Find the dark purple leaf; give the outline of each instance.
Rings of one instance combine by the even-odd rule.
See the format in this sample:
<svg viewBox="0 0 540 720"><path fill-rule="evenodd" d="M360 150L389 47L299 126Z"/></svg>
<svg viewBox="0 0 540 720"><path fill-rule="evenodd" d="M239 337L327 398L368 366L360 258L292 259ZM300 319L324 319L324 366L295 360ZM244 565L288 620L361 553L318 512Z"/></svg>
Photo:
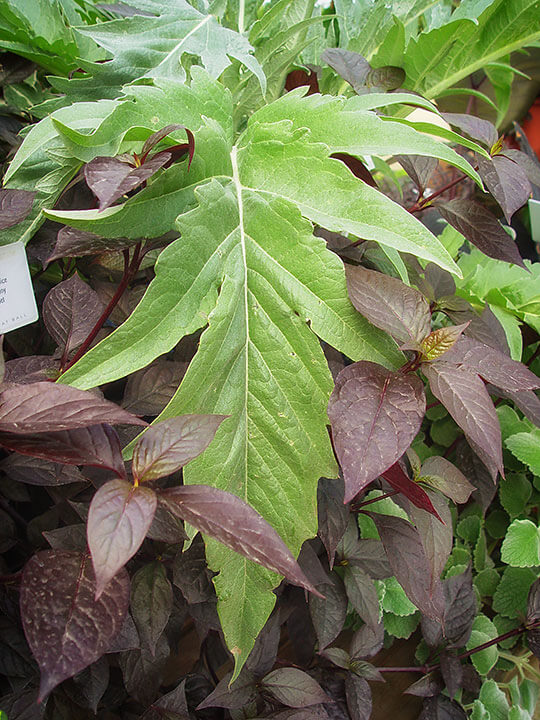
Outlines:
<svg viewBox="0 0 540 720"><path fill-rule="evenodd" d="M233 494L209 486L199 485L192 485L169 489L161 492L160 498L171 511L181 517L198 530L218 540L236 552L282 575L291 582L311 591L316 592L301 570L290 551L276 531L250 506Z"/></svg>
<svg viewBox="0 0 540 720"><path fill-rule="evenodd" d="M319 651L327 647L340 633L346 620L348 600L343 582L337 574L332 573L328 576L329 582L320 588L324 593L324 599L310 595L309 600L309 609L314 628L317 636Z"/></svg>
<svg viewBox="0 0 540 720"><path fill-rule="evenodd" d="M400 344L417 345L431 332L431 315L429 305L426 299L419 291L406 285L400 280L360 266L346 265L346 277L349 296L354 307L373 324L391 335Z"/></svg>
<svg viewBox="0 0 540 720"><path fill-rule="evenodd" d="M49 356L26 356L11 360L5 363L5 373L4 382L15 384L27 384L54 379L58 376L60 367L59 360Z"/></svg>
<svg viewBox="0 0 540 720"><path fill-rule="evenodd" d="M187 534L184 529L183 522L159 501L158 495L158 502L152 524L149 529L147 535L151 539L170 544L178 544L189 539Z"/></svg>
<svg viewBox="0 0 540 720"><path fill-rule="evenodd" d="M134 449L132 469L134 477L139 481L144 482L157 479L171 474L185 465L203 452L213 439L217 430L227 415L183 415L158 422L150 427L137 442Z"/></svg>
<svg viewBox="0 0 540 720"><path fill-rule="evenodd" d="M431 289L429 300L437 300L441 298L448 298L454 296L456 289L456 285L453 276L447 271L430 261L427 265L424 271L424 279Z"/></svg>
<svg viewBox="0 0 540 720"><path fill-rule="evenodd" d="M496 155L490 159L477 155L478 171L483 181L502 209L509 224L514 213L526 203L532 191L530 183L525 172L516 162L501 155Z"/></svg>
<svg viewBox="0 0 540 720"><path fill-rule="evenodd" d="M512 401L531 422L540 428L540 400L534 391L523 391L515 392L498 390L499 395Z"/></svg>
<svg viewBox="0 0 540 720"><path fill-rule="evenodd" d="M461 706L456 701L450 700L445 695L439 695L435 697L426 698L424 701L422 712L418 720L467 720L467 715Z"/></svg>
<svg viewBox="0 0 540 720"><path fill-rule="evenodd" d="M345 153L332 153L330 157L337 159L344 163L349 170L357 177L369 185L376 188L378 187L371 173L363 162L356 157Z"/></svg>
<svg viewBox="0 0 540 720"><path fill-rule="evenodd" d="M418 531L407 521L401 518L374 513L370 515L374 521L386 551L391 566L396 578L413 604L421 610L427 616L436 620L442 620L444 609L444 600L442 586L439 578L433 574L432 568L424 548Z"/></svg>
<svg viewBox="0 0 540 720"><path fill-rule="evenodd" d="M540 620L540 577L531 586L529 590L527 602L527 623L531 623Z"/></svg>
<svg viewBox="0 0 540 720"><path fill-rule="evenodd" d="M408 448L419 430L425 411L425 396L422 382L416 375L394 373L374 363L363 361L347 366L339 375L329 401L328 414L331 422L334 447L344 473L345 485L345 502L349 502L359 492L397 461Z"/></svg>
<svg viewBox="0 0 540 720"><path fill-rule="evenodd" d="M178 387L187 368L187 363L164 360L159 359L146 368L130 375L127 382L122 405L128 411L141 416L153 416L158 415L172 398Z"/></svg>
<svg viewBox="0 0 540 720"><path fill-rule="evenodd" d="M128 612L118 633L107 647L106 654L121 653L131 650L140 648L140 640L135 625L131 616Z"/></svg>
<svg viewBox="0 0 540 720"><path fill-rule="evenodd" d="M470 444L465 442L459 444L456 453L457 457L456 462L463 471L467 478L475 488L472 494L472 498L480 505L485 513L491 504L497 491L497 485L496 478L493 478L482 461L472 448Z"/></svg>
<svg viewBox="0 0 540 720"><path fill-rule="evenodd" d="M11 720L41 720L45 713L47 703L37 703L37 697L38 693L35 687L28 690L15 692L9 695L2 697L2 708Z"/></svg>
<svg viewBox="0 0 540 720"><path fill-rule="evenodd" d="M308 710L303 709L295 710L288 709L272 715L272 720L330 720L330 717L323 705L318 705L316 706L310 706ZM332 715L333 720L344 720L344 715Z"/></svg>
<svg viewBox="0 0 540 720"><path fill-rule="evenodd" d="M46 265L58 259L66 257L81 257L89 255L96 255L108 252L120 251L137 243L138 239L116 238L102 238L92 233L65 226L59 230L54 248L47 258L45 263Z"/></svg>
<svg viewBox="0 0 540 720"><path fill-rule="evenodd" d="M279 646L281 630L280 617L279 611L277 609L270 617L257 637L253 649L250 654L246 663L246 668L251 671L257 676L262 676L267 674L273 667L276 659Z"/></svg>
<svg viewBox="0 0 540 720"><path fill-rule="evenodd" d="M43 319L48 331L57 344L63 348L66 356L70 352L81 345L94 327L104 308L96 292L80 279L76 272L72 277L54 286L45 297L43 304Z"/></svg>
<svg viewBox="0 0 540 720"><path fill-rule="evenodd" d="M146 141L142 149L140 157L141 161L145 164L147 163L146 157L160 141L166 137L171 133L181 129L185 130L188 139L187 148L189 156L188 167L191 163L193 158L195 147L195 141L193 133L189 129L182 125L178 124L172 124L167 126L152 134ZM172 150L172 148L167 148L167 150Z"/></svg>
<svg viewBox="0 0 540 720"><path fill-rule="evenodd" d="M197 710L201 710L209 707L222 707L231 710L244 708L257 698L258 694L253 673L248 670L244 669L236 681L231 685L229 685L232 676L232 672L227 673L219 682L213 692L209 695L197 706Z"/></svg>
<svg viewBox="0 0 540 720"><path fill-rule="evenodd" d="M350 665L350 657L348 653L341 648L337 647L328 648L318 653L323 657L328 660L333 664L338 667L348 670Z"/></svg>
<svg viewBox="0 0 540 720"><path fill-rule="evenodd" d="M529 648L535 656L536 658L540 658L540 630L538 627L527 631L526 635L527 641Z"/></svg>
<svg viewBox="0 0 540 720"><path fill-rule="evenodd" d="M421 192L425 190L428 186L429 180L438 164L437 158L415 155L399 155L394 157L403 168Z"/></svg>
<svg viewBox="0 0 540 720"><path fill-rule="evenodd" d="M373 581L366 573L356 566L349 565L345 567L344 581L348 599L358 614L366 624L375 627L379 624L379 605L378 594Z"/></svg>
<svg viewBox="0 0 540 720"><path fill-rule="evenodd" d="M430 673L414 683L405 690L403 693L420 697L432 697L439 694L443 690L444 686L440 678L432 673Z"/></svg>
<svg viewBox="0 0 540 720"><path fill-rule="evenodd" d="M302 545L298 559L298 564L312 585L317 587L328 582L328 574L311 542L307 541Z"/></svg>
<svg viewBox="0 0 540 720"><path fill-rule="evenodd" d="M99 600L95 599L96 584L89 556L72 552L49 550L34 555L24 568L21 585L20 600L24 631L33 654L41 669L40 699L44 698L59 683L79 672L99 658L119 631L126 615L129 601L129 578L125 571L118 574L104 589Z"/></svg>
<svg viewBox="0 0 540 720"><path fill-rule="evenodd" d="M449 695L452 700L458 691L462 686L462 679L463 675L461 662L456 656L444 651L440 655L439 660L441 673Z"/></svg>
<svg viewBox="0 0 540 720"><path fill-rule="evenodd" d="M206 563L205 547L201 537L197 536L186 551L177 553L174 560L173 569L173 581L175 586L179 588L187 602L191 604L201 603L213 599L215 595L211 579L211 574Z"/></svg>
<svg viewBox="0 0 540 720"><path fill-rule="evenodd" d="M358 53L336 48L328 48L322 53L321 60L326 63L335 70L335 72L348 82L356 92L361 92L365 85L366 79L371 67L366 59Z"/></svg>
<svg viewBox="0 0 540 720"><path fill-rule="evenodd" d="M141 644L153 654L158 640L165 628L169 619L173 604L173 591L164 568L160 562L156 561L144 566L138 570L132 578L131 587L131 600L130 604L131 612L141 640Z"/></svg>
<svg viewBox="0 0 540 720"><path fill-rule="evenodd" d="M439 578L445 566L452 549L453 541L452 517L446 501L439 493L432 491L427 492L439 519L429 512L411 505L408 514L416 526L429 564L432 577Z"/></svg>
<svg viewBox="0 0 540 720"><path fill-rule="evenodd" d="M452 113L442 113L442 117L451 125L458 128L474 140L476 140L491 149L498 139L498 134L494 125L487 120L466 114Z"/></svg>
<svg viewBox="0 0 540 720"><path fill-rule="evenodd" d="M467 643L477 611L476 597L472 582L472 574L470 566L464 573L445 579L443 585L445 600L444 635L453 646L460 647Z"/></svg>
<svg viewBox="0 0 540 720"><path fill-rule="evenodd" d="M463 324L455 326L449 326L440 328L432 332L422 341L421 345L422 359L433 362L449 351L467 328L469 324L468 322Z"/></svg>
<svg viewBox="0 0 540 720"><path fill-rule="evenodd" d="M35 193L23 190L5 189L0 189L0 230L4 230L17 224L23 220L31 211Z"/></svg>
<svg viewBox="0 0 540 720"><path fill-rule="evenodd" d="M97 715L97 707L107 688L109 683L109 664L103 655L99 660L93 663L74 678L74 682L79 686L81 692L93 713Z"/></svg>
<svg viewBox="0 0 540 720"><path fill-rule="evenodd" d="M352 660L350 668L353 673L360 677L370 681L381 682L386 682L381 672L372 664L363 660Z"/></svg>
<svg viewBox="0 0 540 720"><path fill-rule="evenodd" d="M445 220L488 257L525 267L517 246L511 236L506 232L497 218L485 207L481 204L468 199L457 199L435 203L437 209Z"/></svg>
<svg viewBox="0 0 540 720"><path fill-rule="evenodd" d="M374 579L383 579L392 575L391 571L384 548L381 542L372 538L367 538L356 541L354 547L344 548L343 558L347 563L358 567L365 571L368 575Z"/></svg>
<svg viewBox="0 0 540 720"><path fill-rule="evenodd" d="M321 478L319 482L317 496L318 520L318 534L326 549L330 566L332 570L336 548L346 529L350 512L344 502L344 484L342 478L336 479Z"/></svg>
<svg viewBox="0 0 540 720"><path fill-rule="evenodd" d="M129 695L145 706L155 702L159 687L162 681L167 661L171 652L163 634L158 641L154 655L143 649L136 649L120 654L119 663L122 673L125 687Z"/></svg>
<svg viewBox="0 0 540 720"><path fill-rule="evenodd" d="M468 337L461 337L451 350L444 356L444 361L465 366L478 374L486 381L502 389L517 392L524 390L532 390L540 387L540 379L523 364L513 360L504 353L489 346Z"/></svg>
<svg viewBox="0 0 540 720"><path fill-rule="evenodd" d="M186 680L184 679L175 689L156 700L147 710L140 720L190 720L185 691Z"/></svg>
<svg viewBox="0 0 540 720"><path fill-rule="evenodd" d="M421 367L429 382L433 394L447 409L455 421L479 448L487 454L494 462L500 473L504 476L500 427L495 409L483 382L476 373L463 366L453 365L442 361L429 365L425 364Z"/></svg>
<svg viewBox="0 0 540 720"><path fill-rule="evenodd" d="M523 170L532 184L540 186L540 164L538 160L517 149L509 149L505 148L501 154L505 157L517 163Z"/></svg>
<svg viewBox="0 0 540 720"><path fill-rule="evenodd" d="M96 576L96 597L98 598L108 583L140 547L152 522L157 502L156 493L149 488L134 486L121 479L115 479L105 484L96 492L90 506L87 527L88 543Z"/></svg>
<svg viewBox="0 0 540 720"><path fill-rule="evenodd" d="M437 456L432 456L423 463L418 481L426 483L430 485L444 494L455 502L461 504L467 502L474 489L462 472L445 458Z"/></svg>
<svg viewBox="0 0 540 720"><path fill-rule="evenodd" d="M372 698L370 686L364 678L360 677L353 673L347 673L345 681L345 686L347 705L351 717L355 720L370 720L372 709Z"/></svg>
<svg viewBox="0 0 540 720"><path fill-rule="evenodd" d="M93 393L77 389L70 386L45 382L39 382L28 385L12 386L0 392L0 431L21 434L68 430L86 427L102 423L147 425L144 421L121 409L113 403L98 397Z"/></svg>
<svg viewBox="0 0 540 720"><path fill-rule="evenodd" d="M470 321L469 325L465 331L465 335L496 349L509 356L510 352L505 332L500 322L494 314L490 307L486 304L480 316L473 314Z"/></svg>
<svg viewBox="0 0 540 720"><path fill-rule="evenodd" d="M432 514L441 522L442 521L435 508L427 492L419 485L408 477L399 463L394 463L390 468L382 473L382 477L391 485L393 489L397 490L408 498L413 505Z"/></svg>
<svg viewBox="0 0 540 720"><path fill-rule="evenodd" d="M104 424L57 432L39 433L20 435L0 432L0 446L19 453L30 456L72 465L85 465L105 468L113 471L118 477L125 478L126 474L118 436L115 431L110 425ZM65 468L62 475L72 477Z"/></svg>
<svg viewBox="0 0 540 720"><path fill-rule="evenodd" d="M99 210L103 210L109 207L122 196L138 187L151 177L171 159L170 153L160 153L159 156L148 159L143 165L135 166L132 158L123 156L117 157L96 157L85 166L84 173L88 186L99 200Z"/></svg>
<svg viewBox="0 0 540 720"><path fill-rule="evenodd" d="M331 702L331 700L316 681L308 674L296 668L287 667L275 670L264 677L260 683L260 687L281 703L289 707L300 708L327 702Z"/></svg>
<svg viewBox="0 0 540 720"><path fill-rule="evenodd" d="M58 528L54 530L46 531L42 533L45 538L53 549L58 550L62 550L75 551L83 553L87 551L86 528L85 524L79 523L80 524L69 525Z"/></svg>
<svg viewBox="0 0 540 720"><path fill-rule="evenodd" d="M41 459L13 454L4 459L0 464L0 469L13 479L17 481L32 485L58 486L78 482L86 482L86 480L78 468Z"/></svg>

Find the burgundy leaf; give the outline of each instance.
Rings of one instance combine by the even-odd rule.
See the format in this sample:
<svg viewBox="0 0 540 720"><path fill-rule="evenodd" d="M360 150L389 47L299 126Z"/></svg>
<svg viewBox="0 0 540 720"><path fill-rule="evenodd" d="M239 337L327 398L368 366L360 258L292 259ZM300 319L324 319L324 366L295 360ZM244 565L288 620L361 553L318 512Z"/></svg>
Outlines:
<svg viewBox="0 0 540 720"><path fill-rule="evenodd" d="M469 441L463 443L459 443L456 452L456 462L463 471L467 478L475 488L472 494L472 498L480 505L484 513L485 513L491 504L497 491L497 476L493 477L488 470L480 458L474 451Z"/></svg>
<svg viewBox="0 0 540 720"><path fill-rule="evenodd" d="M148 705L155 702L159 688L162 682L165 669L170 653L169 645L162 634L157 644L155 654L150 654L146 649L135 649L122 653L119 657L119 663L122 673L124 684L128 694L142 705Z"/></svg>
<svg viewBox="0 0 540 720"><path fill-rule="evenodd" d="M442 117L451 125L458 128L463 132L473 139L478 141L490 148L495 144L498 138L498 134L496 128L490 121L466 114L452 113L442 113Z"/></svg>
<svg viewBox="0 0 540 720"><path fill-rule="evenodd" d="M356 157L345 153L333 153L330 157L337 159L344 163L349 170L358 178L362 180L367 184L373 187L378 188L377 184L367 167Z"/></svg>
<svg viewBox="0 0 540 720"><path fill-rule="evenodd" d="M359 540L353 548L347 548L344 554L344 559L350 564L358 567L365 571L372 579L383 579L392 575L392 573L382 543L376 539L367 538Z"/></svg>
<svg viewBox="0 0 540 720"><path fill-rule="evenodd" d="M527 623L531 623L540 620L540 577L530 587L527 600Z"/></svg>
<svg viewBox="0 0 540 720"><path fill-rule="evenodd" d="M57 486L78 482L87 482L78 468L38 458L24 456L16 454L12 454L0 462L0 469L13 479L17 481L32 485Z"/></svg>
<svg viewBox="0 0 540 720"><path fill-rule="evenodd" d="M426 698L424 701L423 708L418 720L467 720L467 715L462 707L456 701L448 699L445 695L437 695L439 696Z"/></svg>
<svg viewBox="0 0 540 720"><path fill-rule="evenodd" d="M536 658L540 658L540 629L534 628L527 631L526 635L527 641L529 648L535 656Z"/></svg>
<svg viewBox="0 0 540 720"><path fill-rule="evenodd" d="M6 229L19 223L30 213L35 195L35 192L29 192L24 190L4 189L0 189L0 230Z"/></svg>
<svg viewBox="0 0 540 720"><path fill-rule="evenodd" d="M452 517L446 501L439 493L429 491L428 495L437 514L437 518L431 513L412 505L409 509L409 516L416 526L429 564L432 577L439 578L445 566L452 549L453 541Z"/></svg>
<svg viewBox="0 0 540 720"><path fill-rule="evenodd" d="M483 382L476 373L464 366L459 366L441 361L430 365L423 364L423 371L429 381L431 389L434 395L447 409L455 421L479 448L492 459L502 476L504 476L500 427L495 409Z"/></svg>
<svg viewBox="0 0 540 720"><path fill-rule="evenodd" d="M469 325L465 331L465 335L496 349L497 349L509 356L510 352L507 339L506 334L500 322L494 314L490 307L486 304L480 316L473 314L470 321Z"/></svg>
<svg viewBox="0 0 540 720"><path fill-rule="evenodd" d="M379 623L379 604L378 595L373 580L361 569L353 565L345 566L344 581L346 590L349 601L364 622L372 627L376 627Z"/></svg>
<svg viewBox="0 0 540 720"><path fill-rule="evenodd" d="M141 644L154 654L157 642L164 630L170 617L173 604L173 591L164 568L160 562L156 561L144 566L138 570L132 578L131 587L131 612L141 640Z"/></svg>
<svg viewBox="0 0 540 720"><path fill-rule="evenodd" d="M142 165L135 167L125 158L113 157L96 157L86 165L84 170L86 182L99 201L99 210L103 210L109 207L122 196L138 187L151 177L171 159L171 154L166 151L146 160Z"/></svg>
<svg viewBox="0 0 540 720"><path fill-rule="evenodd" d="M334 447L344 473L345 485L345 502L349 502L360 491L397 461L408 448L419 430L425 411L425 396L422 382L416 375L394 373L374 363L363 361L348 365L339 375L329 401L328 413L332 427Z"/></svg>
<svg viewBox="0 0 540 720"><path fill-rule="evenodd" d="M109 683L109 664L103 655L100 659L91 665L74 678L74 682L79 688L89 707L96 716L97 713L97 707L107 688Z"/></svg>
<svg viewBox="0 0 540 720"><path fill-rule="evenodd" d="M317 593L300 568L290 551L276 531L250 506L233 494L213 487L201 485L192 485L173 488L160 492L160 499L172 512L186 520L189 524L251 560L282 575L290 582Z"/></svg>
<svg viewBox="0 0 540 720"><path fill-rule="evenodd" d="M143 482L156 479L171 474L185 465L203 452L213 439L217 430L227 415L185 415L161 421L151 426L137 442L134 449L132 470L135 478Z"/></svg>
<svg viewBox="0 0 540 720"><path fill-rule="evenodd" d="M450 462L444 458L439 456L432 456L423 463L418 481L423 482L430 485L444 494L455 502L461 504L467 502L475 487L470 483L462 472Z"/></svg>
<svg viewBox="0 0 540 720"><path fill-rule="evenodd" d="M153 490L143 487L136 487L121 479L115 479L102 486L96 493L90 505L87 527L88 543L96 576L96 599L100 596L107 584L135 553L142 543L152 522L157 502L156 495Z"/></svg>
<svg viewBox="0 0 540 720"><path fill-rule="evenodd" d="M59 683L79 672L99 658L104 653L114 637L120 630L127 612L129 600L129 578L125 571L118 574L104 589L99 600L95 600L95 580L89 556L73 552L47 550L34 555L24 568L20 592L21 613L25 634L33 654L41 669L40 699L44 698Z"/></svg>
<svg viewBox="0 0 540 720"><path fill-rule="evenodd" d="M322 54L321 59L334 69L336 73L345 79L353 88L357 92L361 91L365 85L366 79L371 67L366 59L358 53L336 48L327 48Z"/></svg>
<svg viewBox="0 0 540 720"><path fill-rule="evenodd" d="M43 304L43 320L48 331L57 344L62 347L65 355L81 345L94 327L104 308L96 292L80 279L76 272L72 277L54 286L45 297Z"/></svg>
<svg viewBox="0 0 540 720"><path fill-rule="evenodd" d="M353 636L350 647L350 655L352 659L363 659L373 657L382 649L384 641L384 625L381 623L374 627L367 625L363 625Z"/></svg>
<svg viewBox="0 0 540 720"><path fill-rule="evenodd" d="M253 649L250 654L246 663L246 668L252 671L255 675L260 676L266 675L271 670L275 663L279 646L281 633L280 614L278 609L272 614L257 637ZM310 598L315 597L310 594Z"/></svg>
<svg viewBox="0 0 540 720"><path fill-rule="evenodd" d="M134 649L138 649L140 645L140 640L134 623L131 616L128 612L118 633L107 647L106 654L119 653L123 653Z"/></svg>
<svg viewBox="0 0 540 720"><path fill-rule="evenodd" d="M452 348L470 323L468 322L460 325L454 326L443 327L431 332L421 343L422 358L428 361L435 361L447 352L451 348Z"/></svg>
<svg viewBox="0 0 540 720"><path fill-rule="evenodd" d="M525 267L517 246L511 236L506 232L497 218L485 207L479 203L470 200L457 198L453 200L435 203L437 209L445 220L488 257Z"/></svg>
<svg viewBox="0 0 540 720"><path fill-rule="evenodd" d="M48 257L45 264L49 264L55 260L66 257L80 257L90 255L94 255L122 250L137 243L138 239L116 238L102 238L92 233L65 226L59 230L54 248Z"/></svg>
<svg viewBox="0 0 540 720"><path fill-rule="evenodd" d="M473 587L471 567L463 573L443 580L443 587L445 599L444 634L448 641L455 647L460 647L466 644L470 636L473 624L477 611L476 595Z"/></svg>
<svg viewBox="0 0 540 720"><path fill-rule="evenodd" d="M424 510L432 514L441 522L443 522L433 505L430 497L424 489L408 477L399 463L395 463L390 468L382 473L382 477L394 488L407 497L415 506Z"/></svg>
<svg viewBox="0 0 540 720"><path fill-rule="evenodd" d="M337 574L331 573L328 577L329 582L321 588L324 592L324 599L310 595L309 600L309 609L318 641L319 651L327 647L340 633L346 620L348 601L343 582Z"/></svg>
<svg viewBox="0 0 540 720"><path fill-rule="evenodd" d="M288 667L275 670L264 677L260 684L261 688L266 691L274 698L288 707L300 708L327 702L331 702L331 700L316 681L308 674L296 668Z"/></svg>
<svg viewBox="0 0 540 720"><path fill-rule="evenodd" d="M174 690L162 696L151 705L143 715L141 720L190 720L186 697L185 688L186 680L184 679Z"/></svg>
<svg viewBox="0 0 540 720"><path fill-rule="evenodd" d="M257 698L258 694L254 675L248 670L244 669L236 681L230 686L230 681L232 676L232 672L227 673L219 682L213 691L197 706L197 710L201 710L209 707L222 707L231 710L244 708Z"/></svg>
<svg viewBox="0 0 540 720"><path fill-rule="evenodd" d="M114 404L91 393L70 386L45 382L39 382L28 385L12 386L0 392L0 431L20 434L41 433L82 428L101 423L147 425L144 421L125 411Z"/></svg>
<svg viewBox="0 0 540 720"><path fill-rule="evenodd" d="M504 390L498 390L498 394L503 397L511 400L531 422L540 428L540 400L534 391L522 391L516 392Z"/></svg>
<svg viewBox="0 0 540 720"><path fill-rule="evenodd" d="M142 370L129 375L121 406L128 411L141 416L155 416L159 414L172 398L178 387L187 368L188 363L163 360L159 359Z"/></svg>
<svg viewBox="0 0 540 720"><path fill-rule="evenodd" d="M348 670L350 666L350 657L348 653L341 648L337 647L331 647L319 652L320 655L326 659L327 659L333 664L343 669Z"/></svg>
<svg viewBox="0 0 540 720"><path fill-rule="evenodd" d="M404 692L404 694L408 694L420 697L432 697L439 694L444 689L444 685L438 675L433 673L429 673L408 687Z"/></svg>
<svg viewBox="0 0 540 720"><path fill-rule="evenodd" d="M390 334L398 343L419 344L431 331L431 315L428 302L420 292L406 285L400 280L363 267L346 265L346 277L349 296L355 308L365 316L371 323Z"/></svg>
<svg viewBox="0 0 540 720"><path fill-rule="evenodd" d="M430 262L426 266L424 273L425 282L427 282L433 291L429 299L432 300L437 300L440 298L446 298L454 296L456 289L456 285L453 277L450 273L434 263Z"/></svg>
<svg viewBox="0 0 540 720"><path fill-rule="evenodd" d="M451 350L444 357L445 362L463 365L475 372L485 380L502 389L516 392L524 390L531 390L540 388L540 379L523 364L513 360L506 354L473 339L466 337L461 337Z"/></svg>
<svg viewBox="0 0 540 720"><path fill-rule="evenodd" d="M370 515L374 521L386 551L391 566L396 578L413 604L417 607L427 616L436 620L442 621L444 610L444 600L442 586L439 578L433 574L432 568L417 530L407 521L401 518L372 513Z"/></svg>
<svg viewBox="0 0 540 720"><path fill-rule="evenodd" d="M403 168L421 192L425 190L428 186L429 180L438 164L437 159L432 157L416 155L399 155L394 157Z"/></svg>
<svg viewBox="0 0 540 720"><path fill-rule="evenodd" d="M82 552L87 552L86 527L82 522L77 524L64 526L51 531L43 531L43 535L51 547L56 550L64 550Z"/></svg>
<svg viewBox="0 0 540 720"><path fill-rule="evenodd" d="M78 429L53 432L22 435L0 432L0 445L10 450L21 454L70 465L85 465L105 468L111 470L119 477L125 479L126 473L119 440L114 428L106 424L101 424Z"/></svg>
<svg viewBox="0 0 540 720"><path fill-rule="evenodd" d="M171 133L181 129L185 130L188 140L187 147L189 155L188 167L190 166L193 158L195 147L195 141L193 133L189 129L182 125L178 124L173 124L165 126L165 127L149 136L142 149L140 159L145 165L147 162L146 157L160 141L166 137ZM173 148L167 148L167 150L171 150Z"/></svg>
<svg viewBox="0 0 540 720"><path fill-rule="evenodd" d="M173 583L179 589L186 600L191 605L206 602L215 598L214 588L211 580L212 576L206 562L205 546L200 535L196 535L188 549L177 553L174 559L173 570Z"/></svg>
<svg viewBox="0 0 540 720"><path fill-rule="evenodd" d="M327 552L330 569L332 569L336 548L346 529L350 512L344 502L344 485L342 479L333 479L321 478L319 481L317 497L318 519L318 534Z"/></svg>
<svg viewBox="0 0 540 720"><path fill-rule="evenodd" d="M54 379L58 376L60 367L59 360L49 356L26 356L7 361L5 364L5 371L4 382L15 384L27 384Z"/></svg>
<svg viewBox="0 0 540 720"><path fill-rule="evenodd" d="M524 170L514 161L502 155L496 155L490 159L477 155L478 171L483 181L502 209L509 223L514 213L526 203L532 191L530 183Z"/></svg>
<svg viewBox="0 0 540 720"><path fill-rule="evenodd" d="M372 698L370 686L364 678L358 676L354 673L347 673L345 681L345 688L347 705L351 718L358 720L370 720L372 709Z"/></svg>
<svg viewBox="0 0 540 720"><path fill-rule="evenodd" d="M540 162L535 158L531 157L524 152L516 149L509 149L505 148L501 154L505 157L517 163L523 170L526 174L530 182L535 185L540 186Z"/></svg>
<svg viewBox="0 0 540 720"><path fill-rule="evenodd" d="M462 686L463 674L463 668L460 659L446 651L442 651L439 657L440 670L450 698L453 698Z"/></svg>
<svg viewBox="0 0 540 720"><path fill-rule="evenodd" d="M147 535L151 539L170 544L178 544L189 538L184 529L183 521L175 515L166 507L161 503L158 495L158 502L153 520Z"/></svg>

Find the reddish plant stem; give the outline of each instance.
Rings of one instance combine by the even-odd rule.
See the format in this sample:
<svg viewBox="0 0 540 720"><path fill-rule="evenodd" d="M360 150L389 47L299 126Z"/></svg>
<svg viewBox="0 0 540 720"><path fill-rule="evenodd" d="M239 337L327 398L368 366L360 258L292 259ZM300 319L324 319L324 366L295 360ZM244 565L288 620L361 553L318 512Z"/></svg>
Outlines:
<svg viewBox="0 0 540 720"><path fill-rule="evenodd" d="M463 175L448 183L437 191L422 199L417 200L414 205L407 209L410 214L411 213L419 212L425 209L430 202L458 184L465 180L468 176Z"/></svg>
<svg viewBox="0 0 540 720"><path fill-rule="evenodd" d="M433 402L428 405L427 404L426 411L441 404L441 402L437 400L438 401Z"/></svg>
<svg viewBox="0 0 540 720"><path fill-rule="evenodd" d="M66 365L62 367L62 372L66 371L80 359L84 355L118 303L129 284L137 272L142 259L140 242L135 247L131 262L129 264L129 250L123 250L125 263L123 276L119 284L115 293L98 320L87 337L73 357Z"/></svg>
<svg viewBox="0 0 540 720"><path fill-rule="evenodd" d="M371 504L379 501L393 496L399 493L401 491L395 490L386 493L378 497L367 500L355 505L351 506L351 512L357 512L362 508Z"/></svg>
<svg viewBox="0 0 540 720"><path fill-rule="evenodd" d="M514 636L522 634L532 629L540 627L540 619L509 631L475 647L461 653L455 657L460 660L465 659L478 652L488 648ZM440 667L440 663L430 665L403 667L377 667L378 672L404 672L428 674L432 672Z"/></svg>

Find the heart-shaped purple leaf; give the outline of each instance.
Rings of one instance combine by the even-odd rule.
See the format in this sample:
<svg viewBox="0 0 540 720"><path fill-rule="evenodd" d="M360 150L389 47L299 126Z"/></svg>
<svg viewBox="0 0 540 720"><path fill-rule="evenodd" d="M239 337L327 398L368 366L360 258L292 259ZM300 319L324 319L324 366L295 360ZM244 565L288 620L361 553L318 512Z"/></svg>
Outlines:
<svg viewBox="0 0 540 720"><path fill-rule="evenodd" d="M87 538L96 577L96 599L100 596L107 584L137 551L141 545L151 525L157 505L156 494L150 488L134 486L122 479L115 479L102 486L96 493L90 505L87 526Z"/></svg>
<svg viewBox="0 0 540 720"><path fill-rule="evenodd" d="M66 551L48 550L34 555L26 565L23 572L20 593L20 606L25 636L41 670L41 682L39 696L41 701L59 683L81 671L104 654L116 634L120 631L127 613L129 601L129 577L123 570L104 588L99 599L95 599L95 579L90 558L87 554Z"/></svg>
<svg viewBox="0 0 540 720"><path fill-rule="evenodd" d="M514 213L526 203L532 191L530 182L524 170L517 163L503 155L496 155L492 158L486 158L477 154L478 171L483 181L502 209L509 223Z"/></svg>
<svg viewBox="0 0 540 720"><path fill-rule="evenodd" d="M7 189L2 189L0 192L0 230L6 229L15 225L22 221L31 211L35 193L23 190Z"/></svg>
<svg viewBox="0 0 540 720"><path fill-rule="evenodd" d="M345 502L349 502L359 492L397 461L408 448L419 430L425 411L425 396L422 382L416 375L394 373L374 363L362 361L350 365L340 372L329 401L328 414L331 422L334 447L343 470L345 482Z"/></svg>

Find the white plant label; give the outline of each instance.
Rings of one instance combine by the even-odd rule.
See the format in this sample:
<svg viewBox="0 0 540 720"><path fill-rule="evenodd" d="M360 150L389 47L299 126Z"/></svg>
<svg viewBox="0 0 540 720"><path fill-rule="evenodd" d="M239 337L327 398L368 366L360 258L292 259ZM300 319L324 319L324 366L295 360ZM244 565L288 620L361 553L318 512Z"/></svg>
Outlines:
<svg viewBox="0 0 540 720"><path fill-rule="evenodd" d="M36 321L38 317L38 313L24 245L20 241L4 246L0 246L0 334L6 333Z"/></svg>

